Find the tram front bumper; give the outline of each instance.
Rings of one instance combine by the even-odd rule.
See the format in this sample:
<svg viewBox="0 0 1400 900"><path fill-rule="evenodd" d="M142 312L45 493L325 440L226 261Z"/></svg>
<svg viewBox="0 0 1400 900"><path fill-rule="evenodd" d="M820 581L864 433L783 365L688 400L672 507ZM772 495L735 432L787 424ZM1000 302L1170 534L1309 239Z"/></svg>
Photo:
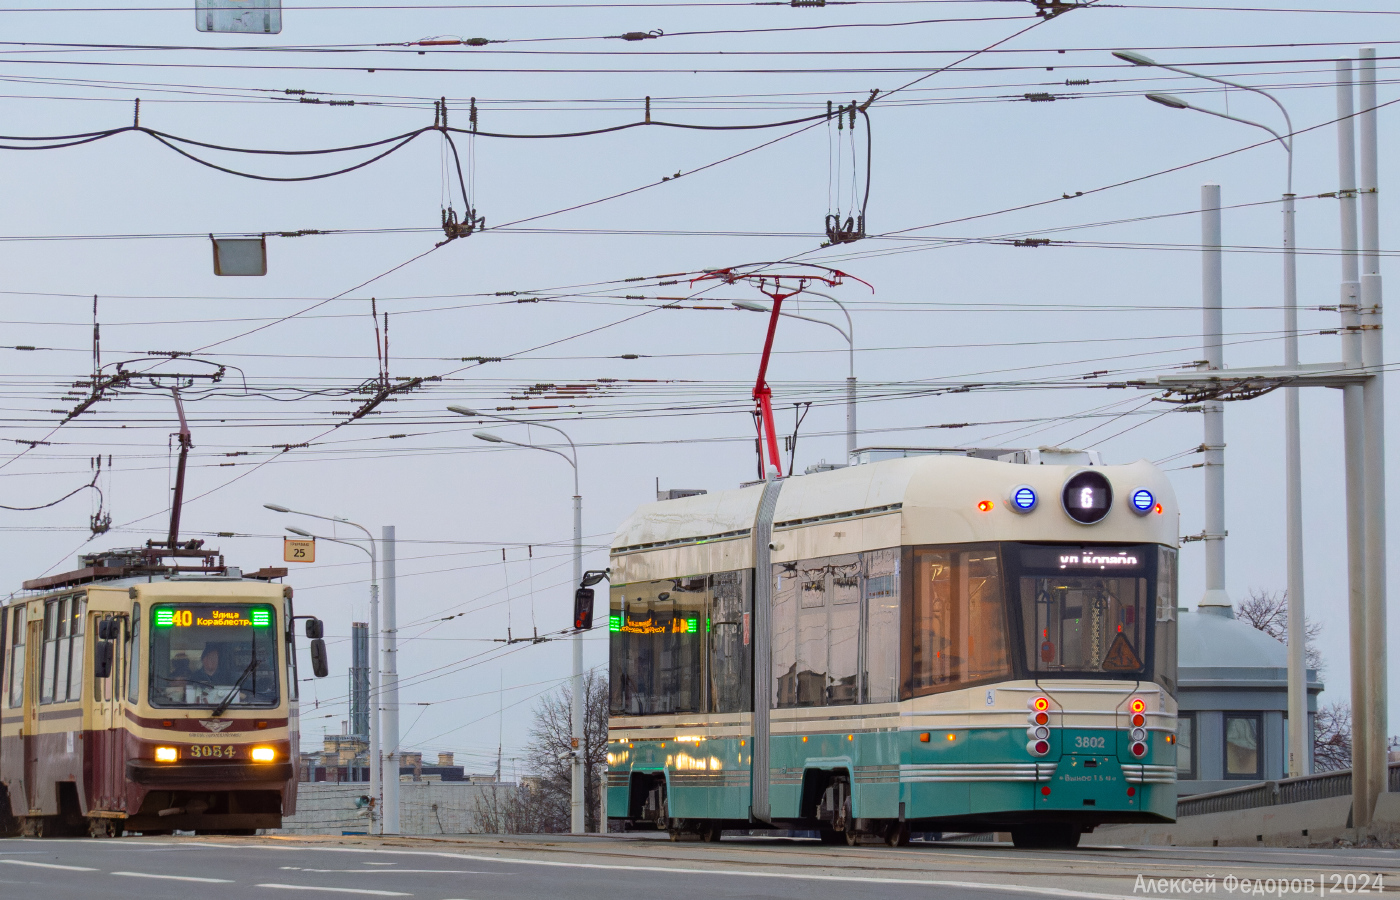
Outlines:
<svg viewBox="0 0 1400 900"><path fill-rule="evenodd" d="M164 764L141 761L128 761L127 766L128 779L139 784L159 786L185 785L214 783L263 784L280 784L294 777L294 766L290 763L244 763L236 762L204 763L182 762Z"/></svg>

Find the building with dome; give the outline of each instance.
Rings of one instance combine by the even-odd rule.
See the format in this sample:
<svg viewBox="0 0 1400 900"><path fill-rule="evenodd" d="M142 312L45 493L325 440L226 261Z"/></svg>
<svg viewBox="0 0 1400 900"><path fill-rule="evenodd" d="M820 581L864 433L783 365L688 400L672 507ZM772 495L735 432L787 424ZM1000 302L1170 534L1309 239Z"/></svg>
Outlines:
<svg viewBox="0 0 1400 900"><path fill-rule="evenodd" d="M1180 796L1221 790L1249 783L1286 777L1287 715L1287 646L1235 617L1231 606L1202 604L1195 610L1179 609L1178 704L1178 784ZM1317 707L1317 695L1324 689L1314 669L1307 670L1310 734Z"/></svg>

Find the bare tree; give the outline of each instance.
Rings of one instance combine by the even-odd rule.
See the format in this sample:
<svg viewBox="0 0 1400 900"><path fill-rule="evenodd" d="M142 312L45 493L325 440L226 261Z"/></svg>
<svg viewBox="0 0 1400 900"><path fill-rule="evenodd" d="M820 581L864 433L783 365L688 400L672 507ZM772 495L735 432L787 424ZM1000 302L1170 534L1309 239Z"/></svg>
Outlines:
<svg viewBox="0 0 1400 900"><path fill-rule="evenodd" d="M1247 598L1235 606L1236 617L1283 643L1288 644L1288 604L1287 591L1270 591L1259 587L1250 590ZM1305 647L1306 667L1321 673L1325 665L1323 658L1315 643L1323 628L1322 624L1305 618Z"/></svg>
<svg viewBox="0 0 1400 900"><path fill-rule="evenodd" d="M541 830L563 832L569 831L571 798L572 694L566 686L541 699L535 710L535 721L527 748L527 765L540 779L540 789L549 827ZM585 826L588 831L598 831L599 777L606 764L609 695L607 678L588 671L584 676L584 724L582 746L578 749L584 761L585 809Z"/></svg>
<svg viewBox="0 0 1400 900"><path fill-rule="evenodd" d="M1344 701L1320 707L1315 716L1314 743L1314 767L1316 772L1323 772L1349 769L1352 764L1352 715L1350 705Z"/></svg>
<svg viewBox="0 0 1400 900"><path fill-rule="evenodd" d="M486 833L562 833L570 831L572 722L572 694L566 686L541 698L535 709L529 744L526 748L526 763L532 774L523 779L520 786L477 796L475 812L479 829ZM590 832L598 830L599 806L599 780L606 764L607 730L609 695L607 678L588 672L584 676L585 722L581 752L584 762L585 794L585 828Z"/></svg>

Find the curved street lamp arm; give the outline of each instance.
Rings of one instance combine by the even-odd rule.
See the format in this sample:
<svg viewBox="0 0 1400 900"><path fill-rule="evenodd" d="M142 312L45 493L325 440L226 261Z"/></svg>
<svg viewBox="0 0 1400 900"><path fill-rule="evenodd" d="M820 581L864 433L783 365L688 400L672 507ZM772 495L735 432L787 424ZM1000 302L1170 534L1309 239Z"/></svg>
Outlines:
<svg viewBox="0 0 1400 900"><path fill-rule="evenodd" d="M1284 116L1288 129L1290 144L1293 131L1291 118L1283 104L1269 92L1262 89L1241 83L1161 63L1154 63L1157 67L1248 91L1259 94L1270 100L1280 111Z"/></svg>
<svg viewBox="0 0 1400 900"><path fill-rule="evenodd" d="M497 436L499 442L527 449L533 449L542 451L552 453L561 457L573 467L574 471L575 490L574 492L575 496L579 496L578 483L578 469L575 461L561 451L548 447L513 441Z"/></svg>
<svg viewBox="0 0 1400 900"><path fill-rule="evenodd" d="M534 422L478 411L475 416L482 418L487 418L521 425L547 428L560 434L569 445L573 459L569 461L577 468L576 460L577 458L576 447L568 434L558 427L544 423ZM522 444L516 446L533 447L535 445ZM549 449L540 447L536 449Z"/></svg>

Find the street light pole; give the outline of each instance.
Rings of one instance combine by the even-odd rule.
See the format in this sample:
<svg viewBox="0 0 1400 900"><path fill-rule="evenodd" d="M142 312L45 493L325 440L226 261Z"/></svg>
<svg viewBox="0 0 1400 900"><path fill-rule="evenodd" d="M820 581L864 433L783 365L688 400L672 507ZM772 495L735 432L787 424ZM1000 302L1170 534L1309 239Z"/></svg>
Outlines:
<svg viewBox="0 0 1400 900"><path fill-rule="evenodd" d="M572 657L571 690L571 790L571 833L580 834L585 832L585 812L584 745L583 648L581 631L575 630L571 642ZM574 477L574 491L572 499L573 537L573 585L576 590L582 581L582 510L576 447L568 434L555 426L487 413L460 406L448 406L449 411L472 418L491 419L510 423L547 428L563 436L570 448L569 454L547 447L513 441L485 432L476 432L473 436L481 440L548 452L558 455L572 466Z"/></svg>
<svg viewBox="0 0 1400 900"><path fill-rule="evenodd" d="M1307 713L1306 630L1303 561L1301 448L1298 387L1284 387L1285 415L1285 472L1288 621L1288 773L1292 777L1308 774L1311 768L1309 748L1310 730ZM1149 93L1147 98L1172 109L1188 109L1258 128L1270 133L1287 152L1286 189L1283 196L1283 245L1284 343L1285 367L1295 370L1298 364L1298 334L1295 223L1295 196L1293 192L1293 129L1287 109L1271 93L1252 86L1160 63L1133 51L1114 51L1113 55L1136 66L1156 67L1258 94L1271 101L1285 117L1287 137L1260 123L1199 107L1171 94Z"/></svg>
<svg viewBox="0 0 1400 900"><path fill-rule="evenodd" d="M378 710L380 693L379 644L379 591L377 546L374 537L365 527L340 517L331 517L295 510L277 504L265 503L264 508L280 513L300 515L335 523L350 525L363 531L369 544L367 548L348 540L314 535L302 529L288 527L289 531L298 535L352 546L368 554L371 562L370 603L370 677L369 744L370 795L374 800L374 806L371 810L370 834L382 833L383 811L383 795L380 768L380 725ZM397 744L396 734L393 742Z"/></svg>
<svg viewBox="0 0 1400 900"><path fill-rule="evenodd" d="M846 380L846 428L847 462L850 462L856 448L856 379L854 369L853 323L846 307L837 299L829 295L808 289L806 292L829 299L840 308L847 320L847 330L843 330L837 325L828 321L780 310L780 316L821 324L836 330L848 342L848 376ZM736 308L744 310L765 313L771 312L770 308L754 302L746 301L735 301L731 304Z"/></svg>

